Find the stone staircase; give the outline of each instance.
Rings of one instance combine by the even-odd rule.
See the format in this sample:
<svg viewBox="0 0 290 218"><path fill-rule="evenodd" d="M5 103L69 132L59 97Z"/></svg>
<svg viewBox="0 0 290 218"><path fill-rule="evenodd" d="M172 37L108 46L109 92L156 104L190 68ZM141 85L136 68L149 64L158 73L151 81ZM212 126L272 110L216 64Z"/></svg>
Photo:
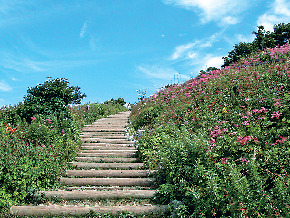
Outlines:
<svg viewBox="0 0 290 218"><path fill-rule="evenodd" d="M37 192L38 194L43 195L50 200L48 204L35 206L12 206L9 212L13 215L22 216L83 216L91 212L98 214L111 213L115 215L124 211L131 212L137 215L142 215L145 217L163 217L167 210L167 206L163 205L151 205L150 201L155 191L151 189L154 184L154 180L151 176L155 171L143 170L143 163L140 163L136 157L136 149L133 142L128 140L125 135L125 128L128 123L130 112L123 112L101 119L90 125L86 125L83 129L82 138L83 144L75 162L70 162L75 169L66 171L65 175L58 180L64 188L62 190Z"/></svg>

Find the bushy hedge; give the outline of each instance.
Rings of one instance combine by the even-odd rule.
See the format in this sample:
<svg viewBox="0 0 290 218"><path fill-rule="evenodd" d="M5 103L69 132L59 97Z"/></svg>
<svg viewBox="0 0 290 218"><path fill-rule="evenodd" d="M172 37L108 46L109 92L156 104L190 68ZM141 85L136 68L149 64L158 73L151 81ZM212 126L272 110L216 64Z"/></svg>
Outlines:
<svg viewBox="0 0 290 218"><path fill-rule="evenodd" d="M221 70L215 70L179 85L173 85L157 93L152 97L141 102L133 108L131 119L134 128L147 130L139 139L138 146L142 158L150 169L159 169L157 176L160 187L155 196L157 203L170 203L173 213L179 217L191 216L196 217L264 217L268 216L281 217L290 216L290 141L289 137L290 127L290 45L286 45L254 54L232 65ZM158 113L147 113L159 109Z"/></svg>

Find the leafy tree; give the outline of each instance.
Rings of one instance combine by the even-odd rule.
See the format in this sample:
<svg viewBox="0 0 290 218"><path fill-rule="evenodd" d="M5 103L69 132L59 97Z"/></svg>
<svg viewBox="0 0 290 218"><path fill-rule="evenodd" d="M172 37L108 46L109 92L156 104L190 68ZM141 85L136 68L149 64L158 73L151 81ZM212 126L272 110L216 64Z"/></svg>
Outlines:
<svg viewBox="0 0 290 218"><path fill-rule="evenodd" d="M114 104L112 105L121 104L119 105L124 106L126 103L124 99L120 97L116 100L112 98L113 99L108 100L105 102L103 103L106 104Z"/></svg>
<svg viewBox="0 0 290 218"><path fill-rule="evenodd" d="M26 118L29 122L31 117L38 114L45 115L54 114L59 117L63 113L67 115L67 106L70 104L80 104L82 99L87 95L80 93L80 87L76 86L69 86L68 80L64 78L58 78L53 80L49 79L42 84L40 84L32 88L28 88L27 92L28 94L24 98L22 110L21 114L23 118Z"/></svg>
<svg viewBox="0 0 290 218"><path fill-rule="evenodd" d="M227 57L223 57L225 63L221 66L223 67L228 66L233 63L237 61L243 57L245 57L253 52L263 50L266 48L273 48L276 46L281 46L288 42L290 38L290 23L286 24L282 23L274 26L274 32L266 31L263 26L258 26L258 28L257 32L253 31L253 34L255 34L255 38L253 42L245 43L247 42L242 42L238 44L235 45L233 50L229 52Z"/></svg>

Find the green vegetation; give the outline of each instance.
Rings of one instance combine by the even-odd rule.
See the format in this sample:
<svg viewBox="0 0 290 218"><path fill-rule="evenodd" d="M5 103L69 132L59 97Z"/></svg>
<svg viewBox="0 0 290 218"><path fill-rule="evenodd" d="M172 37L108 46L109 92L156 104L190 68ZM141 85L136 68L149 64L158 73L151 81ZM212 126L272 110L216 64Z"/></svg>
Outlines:
<svg viewBox="0 0 290 218"><path fill-rule="evenodd" d="M253 53L246 58L241 58L238 62L220 70L214 70L201 75L180 85L171 85L152 96L140 102L132 109L131 122L135 130L144 129L142 136L138 138L138 147L140 156L145 162L148 169L159 169L156 178L160 188L155 195L155 202L162 204L170 204L172 214L177 217L288 217L290 213L290 141L289 137L290 127L290 44L284 46L266 49L260 52Z"/></svg>
<svg viewBox="0 0 290 218"><path fill-rule="evenodd" d="M31 203L37 203L37 199L33 197L35 191L48 189L56 187L57 183L56 179L69 167L67 162L73 160L81 144L79 136L83 125L91 123L100 118L126 110L125 107L119 104L97 104L95 103L69 107L68 104L75 103L79 103L85 95L79 92L80 87L70 87L66 79L47 80L45 83L28 89L28 94L24 99L24 103L20 103L16 106L4 107L0 109L0 196L0 214L5 212L11 205Z"/></svg>
<svg viewBox="0 0 290 218"><path fill-rule="evenodd" d="M286 24L282 23L274 26L274 30L273 32L265 31L263 26L258 26L258 29L256 33L254 30L253 34L255 34L255 38L253 42L246 43L244 42L235 45L233 50L229 52L227 57L223 57L224 61L224 63L223 67L228 66L229 66L242 58L247 56L254 52L259 51L261 51L267 48L273 48L276 46L281 46L288 42L289 42L290 36L290 23Z"/></svg>

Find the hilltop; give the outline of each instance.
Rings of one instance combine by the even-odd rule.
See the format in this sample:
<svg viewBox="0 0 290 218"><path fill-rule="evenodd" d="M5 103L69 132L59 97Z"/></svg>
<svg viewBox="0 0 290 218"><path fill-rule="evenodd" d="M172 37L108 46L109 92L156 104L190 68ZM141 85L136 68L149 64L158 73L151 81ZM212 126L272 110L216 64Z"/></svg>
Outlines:
<svg viewBox="0 0 290 218"><path fill-rule="evenodd" d="M289 63L290 47L288 43L283 46L266 49L260 52L255 52L224 68L204 73L197 78L189 80L182 84L171 85L139 103L133 108L131 119L135 130L145 130L138 140L138 146L140 154L149 169L160 169L157 178L159 185L159 192L154 196L157 202L171 204L173 213L179 216L192 215L196 217L222 217L227 216L234 217L243 216L247 217L272 216L284 217L290 214L290 194L289 190L290 180L290 142L289 138L290 122L290 67Z"/></svg>

